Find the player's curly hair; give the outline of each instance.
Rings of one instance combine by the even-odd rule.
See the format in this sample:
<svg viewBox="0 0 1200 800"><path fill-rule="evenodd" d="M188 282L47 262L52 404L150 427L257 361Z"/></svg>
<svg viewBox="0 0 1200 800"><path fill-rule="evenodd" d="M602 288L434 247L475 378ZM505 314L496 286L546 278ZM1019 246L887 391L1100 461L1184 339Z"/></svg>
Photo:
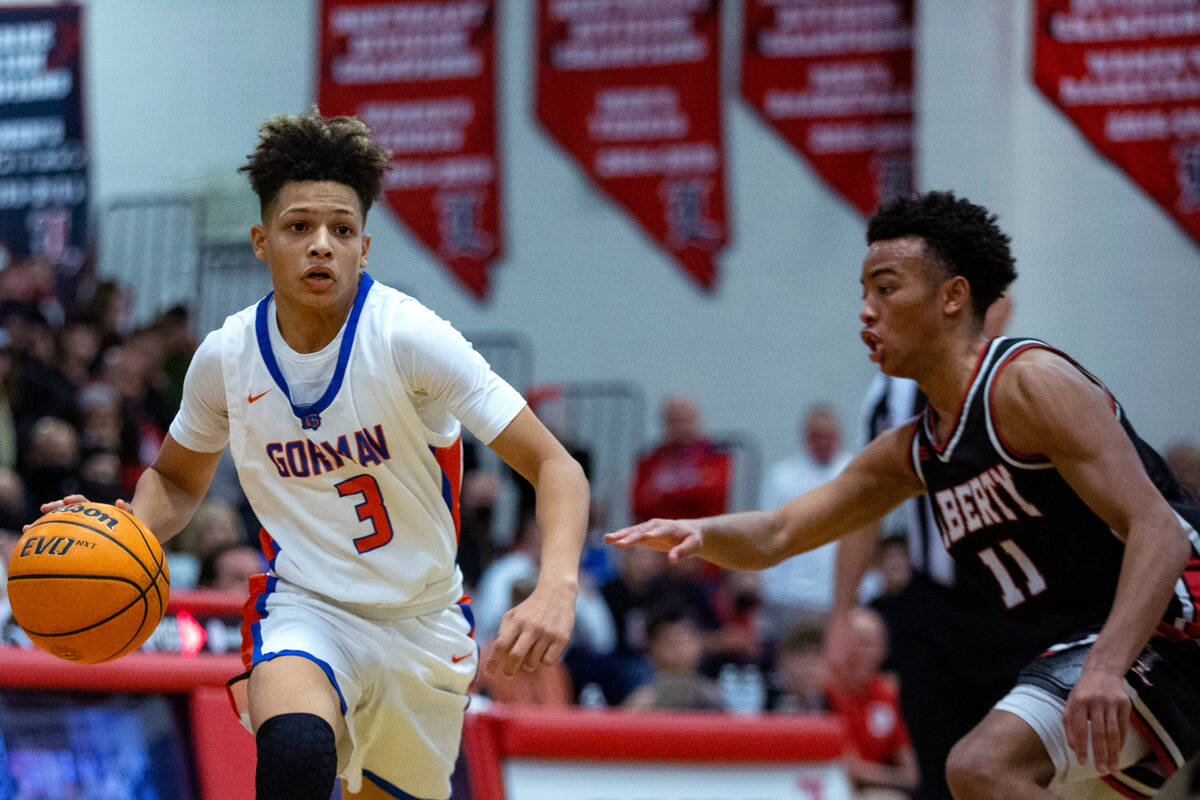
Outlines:
<svg viewBox="0 0 1200 800"><path fill-rule="evenodd" d="M347 185L354 190L360 200L364 217L373 202L380 193L390 154L387 150L372 143L367 126L357 118L348 116L324 118L315 110L306 115L280 115L270 118L259 128L259 143L238 171L247 173L253 190L259 197L261 210L265 214L285 184L292 181L333 181Z"/></svg>
<svg viewBox="0 0 1200 800"><path fill-rule="evenodd" d="M867 227L867 244L908 236L919 236L950 276L963 275L971 286L974 317L981 323L989 306L1002 295L1017 276L1014 259L1009 248L1010 238L996 225L996 217L985 208L948 192L931 191L923 194L898 198L883 205L870 220Z"/></svg>

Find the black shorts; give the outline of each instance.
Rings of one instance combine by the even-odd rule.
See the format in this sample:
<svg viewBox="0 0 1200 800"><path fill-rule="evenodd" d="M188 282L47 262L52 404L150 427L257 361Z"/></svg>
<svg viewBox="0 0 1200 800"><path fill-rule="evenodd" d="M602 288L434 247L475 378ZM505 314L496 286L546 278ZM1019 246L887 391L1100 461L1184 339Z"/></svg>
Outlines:
<svg viewBox="0 0 1200 800"><path fill-rule="evenodd" d="M1133 703L1130 725L1146 745L1128 741L1122 757L1127 762L1120 773L1098 776L1088 764L1081 768L1067 748L1061 715L1069 694L1081 674L1082 665L1097 635L1089 633L1049 648L1020 672L1016 688L995 707L1019 715L1036 730L1056 766L1055 789L1077 780L1099 779L1126 798L1151 797L1178 768L1200 751L1200 642L1180 636L1154 635L1126 675L1125 684Z"/></svg>

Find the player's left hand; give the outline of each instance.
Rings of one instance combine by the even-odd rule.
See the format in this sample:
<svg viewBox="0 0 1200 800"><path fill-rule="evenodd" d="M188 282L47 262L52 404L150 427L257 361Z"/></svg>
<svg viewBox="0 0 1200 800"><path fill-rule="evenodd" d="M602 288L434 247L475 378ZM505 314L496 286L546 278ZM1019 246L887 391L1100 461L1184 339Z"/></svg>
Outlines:
<svg viewBox="0 0 1200 800"><path fill-rule="evenodd" d="M555 663L565 649L573 628L577 590L573 587L563 584L544 585L540 582L527 599L504 614L491 654L483 668L484 675L494 676L499 669L511 678L520 669L532 672L541 665Z"/></svg>
<svg viewBox="0 0 1200 800"><path fill-rule="evenodd" d="M683 558L696 555L701 548L703 539L699 526L695 520L652 519L645 522L613 532L605 534L605 542L623 548L635 545L643 546L666 553L670 562L674 563Z"/></svg>
<svg viewBox="0 0 1200 800"><path fill-rule="evenodd" d="M1095 670L1089 670L1085 664L1081 677L1069 694L1064 713L1064 720L1068 744L1074 752L1080 765L1087 762L1089 738L1095 765L1105 775L1119 770L1118 760L1128 729L1131 707L1131 701L1126 691L1123 676Z"/></svg>

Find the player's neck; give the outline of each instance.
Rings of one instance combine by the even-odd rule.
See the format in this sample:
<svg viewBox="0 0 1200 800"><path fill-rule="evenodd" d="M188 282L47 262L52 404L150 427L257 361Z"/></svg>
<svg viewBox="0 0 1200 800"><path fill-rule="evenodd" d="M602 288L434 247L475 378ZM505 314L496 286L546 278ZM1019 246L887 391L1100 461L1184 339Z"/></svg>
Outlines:
<svg viewBox="0 0 1200 800"><path fill-rule="evenodd" d="M286 344L297 353L312 353L321 350L334 340L344 325L353 304L353 296L351 302L343 307L324 309L294 308L285 303L276 302L276 322L280 334Z"/></svg>
<svg viewBox="0 0 1200 800"><path fill-rule="evenodd" d="M927 374L918 379L918 386L926 396L939 421L948 425L952 424L977 368L988 341L981 334L952 342L937 358L930 360L931 368Z"/></svg>

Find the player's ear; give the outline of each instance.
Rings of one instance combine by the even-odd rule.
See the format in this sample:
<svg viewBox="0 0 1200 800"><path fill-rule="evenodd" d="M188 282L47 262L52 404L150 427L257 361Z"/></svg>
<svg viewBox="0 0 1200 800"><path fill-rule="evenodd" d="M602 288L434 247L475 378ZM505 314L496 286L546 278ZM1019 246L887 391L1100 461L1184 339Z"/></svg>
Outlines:
<svg viewBox="0 0 1200 800"><path fill-rule="evenodd" d="M264 228L261 224L256 224L251 227L250 232L250 238L255 256L259 259L265 261L267 260L266 247L266 236Z"/></svg>
<svg viewBox="0 0 1200 800"><path fill-rule="evenodd" d="M969 312L971 307L971 297L970 284L964 276L955 275L943 282L941 291L943 312L949 315L954 315L965 311Z"/></svg>
<svg viewBox="0 0 1200 800"><path fill-rule="evenodd" d="M359 268L365 269L367 265L367 261L371 240L370 236L367 234L362 235L362 247Z"/></svg>

